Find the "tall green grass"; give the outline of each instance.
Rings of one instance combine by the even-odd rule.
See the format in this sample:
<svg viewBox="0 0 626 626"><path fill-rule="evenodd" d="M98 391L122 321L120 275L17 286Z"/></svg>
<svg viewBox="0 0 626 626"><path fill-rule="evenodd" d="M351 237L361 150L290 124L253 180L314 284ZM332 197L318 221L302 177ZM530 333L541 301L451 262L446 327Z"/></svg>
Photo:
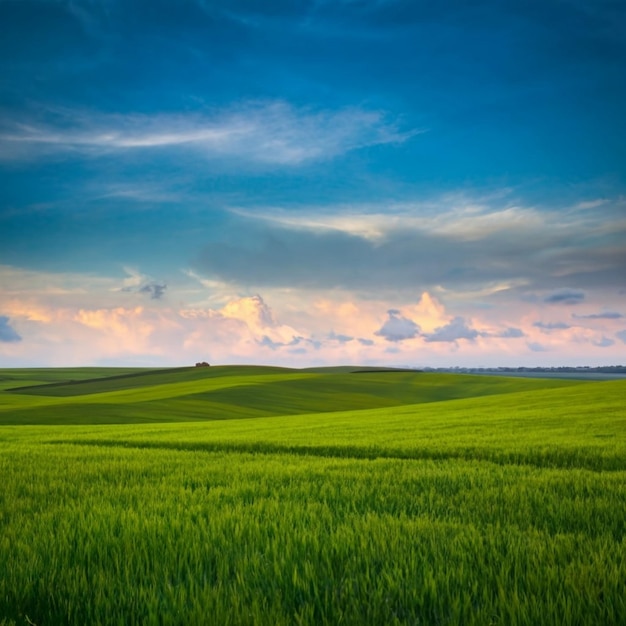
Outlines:
<svg viewBox="0 0 626 626"><path fill-rule="evenodd" d="M511 463L533 465L540 467L585 468L593 470L626 470L626 381L584 384L560 389L547 389L379 409L257 418L253 420L232 420L196 423L174 423L116 426L82 429L46 428L29 432L45 433L46 439L55 442L71 442L100 446L124 446L200 451L224 451L372 459L379 458L417 459L477 459L503 464ZM16 436L27 431L20 427L12 431Z"/></svg>
<svg viewBox="0 0 626 626"><path fill-rule="evenodd" d="M475 624L621 624L626 613L623 591L625 576L624 518L617 507L625 500L624 473L597 474L580 470L547 470L517 466L496 467L478 462L378 461L229 453L191 454L168 450L42 448L35 455L32 447L3 456L4 497L1 539L0 613L23 624L26 615L36 624L333 624L430 623Z"/></svg>
<svg viewBox="0 0 626 626"><path fill-rule="evenodd" d="M278 624L387 624L616 625L626 623L626 381L547 388L540 385L502 393L381 408L216 421L99 425L85 412L82 425L4 426L0 428L0 618L2 626L84 624ZM47 405L39 402L68 402L66 397L19 396L36 407L71 406L101 410L118 406L107 394L136 392L128 389L103 393L108 401ZM270 408L280 404L271 394L259 395ZM275 373L267 373L267 387L277 384ZM303 385L318 378L289 378Z"/></svg>

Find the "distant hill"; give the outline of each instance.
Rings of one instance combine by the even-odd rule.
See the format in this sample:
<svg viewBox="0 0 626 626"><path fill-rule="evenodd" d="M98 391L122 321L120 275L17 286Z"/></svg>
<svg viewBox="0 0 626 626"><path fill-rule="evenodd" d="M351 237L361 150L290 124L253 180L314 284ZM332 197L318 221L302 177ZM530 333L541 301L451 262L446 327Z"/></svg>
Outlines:
<svg viewBox="0 0 626 626"><path fill-rule="evenodd" d="M160 369L106 369L0 370L0 418L0 424L74 424L164 422L236 419L383 408L576 385L580 381L522 379L480 375L462 375L446 373L429 373L389 368L365 368L350 366L298 370L278 367L241 365Z"/></svg>

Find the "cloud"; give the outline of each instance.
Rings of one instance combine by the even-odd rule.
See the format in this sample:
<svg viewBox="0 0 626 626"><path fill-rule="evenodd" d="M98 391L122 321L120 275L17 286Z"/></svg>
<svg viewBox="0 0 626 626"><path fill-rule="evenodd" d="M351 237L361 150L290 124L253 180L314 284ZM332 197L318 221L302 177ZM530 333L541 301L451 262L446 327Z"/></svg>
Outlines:
<svg viewBox="0 0 626 626"><path fill-rule="evenodd" d="M402 316L400 311L395 309L388 310L388 318L379 330L373 334L382 337L388 341L397 342L416 337L420 331L420 327L412 320Z"/></svg>
<svg viewBox="0 0 626 626"><path fill-rule="evenodd" d="M615 341L611 339L604 336L602 336L601 339L593 341L592 344L598 347L609 347L615 344Z"/></svg>
<svg viewBox="0 0 626 626"><path fill-rule="evenodd" d="M510 327L497 334L493 336L504 338L520 338L525 336L525 333L521 329L517 328Z"/></svg>
<svg viewBox="0 0 626 626"><path fill-rule="evenodd" d="M618 312L603 312L603 313L584 315L573 314L572 317L578 319L602 320L600 319L608 320L613 320L620 319L624 318L624 315Z"/></svg>
<svg viewBox="0 0 626 626"><path fill-rule="evenodd" d="M163 282L155 281L149 277L145 276L135 269L126 267L124 269L127 275L123 282L123 286L118 290L124 292L137 293L146 295L155 300L160 300L163 296L168 286Z"/></svg>
<svg viewBox="0 0 626 626"><path fill-rule="evenodd" d="M541 344L537 342L528 342L527 345L530 350L534 352L543 352L548 351L548 348Z"/></svg>
<svg viewBox="0 0 626 626"><path fill-rule="evenodd" d="M626 344L626 330L621 330L623 331L619 331L615 334L617 338L619 338L622 342Z"/></svg>
<svg viewBox="0 0 626 626"><path fill-rule="evenodd" d="M450 316L446 314L445 308L439 300L428 292L424 291L420 296L418 303L414 306L405 309L412 319L414 319L424 333L431 332L437 328L444 325L450 320Z"/></svg>
<svg viewBox="0 0 626 626"><path fill-rule="evenodd" d="M444 326L437 328L434 332L423 335L426 342L455 342L460 339L473 340L479 336L479 332L467 324L463 317L455 317L452 321Z"/></svg>
<svg viewBox="0 0 626 626"><path fill-rule="evenodd" d="M496 331L490 330L474 331L478 334L476 336L487 338L521 338L526 336L526 334L522 329L514 327L509 327ZM468 329L473 332L475 329Z"/></svg>
<svg viewBox="0 0 626 626"><path fill-rule="evenodd" d="M563 322L544 322L538 321L533 323L533 326L539 328L543 330L563 330L571 328L571 326Z"/></svg>
<svg viewBox="0 0 626 626"><path fill-rule="evenodd" d="M532 208L510 207L500 207L495 210L481 203L452 195L447 195L440 199L440 203L424 201L387 204L383 207L375 205L352 206L348 205L326 208L303 209L296 212L277 208L250 211L240 207L231 208L233 213L246 217L250 217L284 227L325 231L338 231L374 240L384 239L387 233L398 229L418 231L462 241L479 241L501 233L513 231L537 231L545 227L547 220L553 221L551 216ZM567 225L562 223L561 228L567 230Z"/></svg>
<svg viewBox="0 0 626 626"><path fill-rule="evenodd" d="M9 324L10 318L6 316L0 316L0 342L12 343L13 342L18 342L22 340L22 338Z"/></svg>
<svg viewBox="0 0 626 626"><path fill-rule="evenodd" d="M355 107L336 110L318 110L295 107L284 101L246 102L223 110L173 114L97 114L71 110L50 112L46 122L5 120L0 129L0 157L8 160L37 157L42 154L61 151L97 155L131 151L173 148L192 150L198 155L208 158L235 158L238 163L249 162L271 165L295 166L310 161L328 160L355 149L376 145L405 142L418 131L404 131L383 112Z"/></svg>
<svg viewBox="0 0 626 626"><path fill-rule="evenodd" d="M120 291L121 282L118 276L55 274L0 268L0 281L3 285L3 314L10 319L9 325L28 341L0 343L0 362L8 366L115 364L154 365L181 365L205 360L212 363L268 363L299 366L339 364L437 366L495 366L506 362L521 365L533 365L537 356L525 343L538 343L546 350L542 363L553 365L579 364L583 353L586 365L603 364L608 357L617 363L623 355L624 339L615 333L625 327L614 320L615 327L600 333L582 323L548 333L534 322L547 326L558 322L558 318L542 317L540 302L530 303L500 297L492 306L484 308L463 298L458 299L452 290L437 290L432 294L384 294L377 297L339 290L268 289L261 294L240 297L243 288L232 286L215 294L214 284L201 285L195 278L181 274L171 287L177 296L160 301ZM138 271L126 277L127 287L139 288L149 280ZM607 311L620 310L616 293L602 303ZM598 303L602 294L593 290L587 298ZM602 345L602 335L616 341L614 346Z"/></svg>
<svg viewBox="0 0 626 626"><path fill-rule="evenodd" d="M422 204L359 205L310 208L234 210L219 237L209 241L193 262L193 269L201 275L258 289L297 286L301 289L336 289L360 290L372 293L442 289L469 293L468 299L498 298L511 293L536 290L535 300L550 304L576 304L585 300L585 290L614 287L621 281L626 260L626 222L611 215L615 207L596 209L607 213L603 217L583 215L518 208L500 210L485 204L476 206L463 199L442 197ZM472 227L472 217L483 222L484 229ZM570 286L562 289L565 279Z"/></svg>
<svg viewBox="0 0 626 626"><path fill-rule="evenodd" d="M228 317L242 320L256 328L277 328L278 324L272 311L261 296L257 294L256 295L233 300L227 303L221 310L221 314Z"/></svg>
<svg viewBox="0 0 626 626"><path fill-rule="evenodd" d="M337 334L333 331L331 331L328 335L328 339L332 341L336 341L342 344L344 344L350 342L354 340L354 337L342 334Z"/></svg>
<svg viewBox="0 0 626 626"><path fill-rule="evenodd" d="M133 307L79 308L56 308L43 320L22 322L29 328L30 358L39 358L44 362L60 365L75 364L96 364L104 362L129 363L148 365L162 363L177 364L193 363L203 360L225 363L267 362L267 348L276 353L276 360L287 359L294 349L316 350L322 345L303 332L277 321L272 311L260 296L236 299L219 308L181 308L137 306ZM9 358L16 358L5 349L0 356L10 354Z"/></svg>
<svg viewBox="0 0 626 626"><path fill-rule="evenodd" d="M183 365L205 360L212 363L268 363L298 366L339 364L437 366L468 365L499 365L505 358L521 365L534 365L532 348L524 349L521 332L527 336L533 350L550 351L550 365L579 363L582 346L587 346L588 363L593 364L593 359L620 358L620 346L626 337L608 335L619 344L610 347L600 333L581 327L547 336L537 344L538 329L532 329L532 313L523 310L519 326L499 323L500 315L492 309L474 313L473 318L450 315L436 299L422 294L418 305L408 303L388 311L381 328L380 313L389 305L380 300L355 299L349 302L342 293L336 301L326 301L323 310L312 304L308 294L274 291L267 296L278 306L275 311L261 295L234 298L222 304L173 305L169 303L154 304L148 298L129 307L124 294L112 295L111 286L117 279L111 279L102 286L102 305L90 305L91 296L85 292L61 304L49 303L46 293L38 300L33 291L21 298L11 296L6 302L4 326L10 317L29 342L0 343L0 361L8 366L115 364L150 365ZM429 325L426 333L416 312L419 308L424 312ZM444 320L431 328L434 319ZM380 328L376 335L369 335L374 328Z"/></svg>
<svg viewBox="0 0 626 626"><path fill-rule="evenodd" d="M165 283L150 282L141 286L137 289L137 293L148 294L151 299L159 300L164 294L167 287Z"/></svg>
<svg viewBox="0 0 626 626"><path fill-rule="evenodd" d="M436 197L421 197L401 202L339 204L332 206L303 206L294 211L287 207L230 207L233 213L289 228L339 231L372 239L382 239L388 233L398 229L424 232L443 236L460 241L481 241L497 235L514 235L506 245L520 244L520 236L538 238L545 242L546 237L576 238L582 235L609 235L626 230L626 222L621 215L626 204L620 197L612 202L603 200L596 212L585 211L579 205L570 210L528 207L513 202L507 190L488 196L472 196L461 193L446 193ZM525 248L534 248L537 242L524 241Z"/></svg>
<svg viewBox="0 0 626 626"><path fill-rule="evenodd" d="M264 346L274 350L285 345L284 343L280 342L276 342L271 339L265 334L258 343L260 346Z"/></svg>
<svg viewBox="0 0 626 626"><path fill-rule="evenodd" d="M542 298L544 302L550 304L555 304L574 305L579 304L585 300L585 293L581 291L569 289L560 289Z"/></svg>
<svg viewBox="0 0 626 626"><path fill-rule="evenodd" d="M265 335L257 342L260 346L268 347L272 350L276 350L280 348L291 348L287 351L291 354L303 354L307 353L307 347L311 347L314 349L318 349L322 346L321 342L308 338L300 336L294 336L289 342L276 341L272 340L269 336Z"/></svg>
<svg viewBox="0 0 626 626"><path fill-rule="evenodd" d="M228 320L240 322L253 342L260 346L276 350L284 348L319 348L320 344L305 333L301 332L290 326L279 322L271 308L260 295L256 295L234 299L228 302L217 311L210 311L211 320ZM204 315L201 310L200 316Z"/></svg>

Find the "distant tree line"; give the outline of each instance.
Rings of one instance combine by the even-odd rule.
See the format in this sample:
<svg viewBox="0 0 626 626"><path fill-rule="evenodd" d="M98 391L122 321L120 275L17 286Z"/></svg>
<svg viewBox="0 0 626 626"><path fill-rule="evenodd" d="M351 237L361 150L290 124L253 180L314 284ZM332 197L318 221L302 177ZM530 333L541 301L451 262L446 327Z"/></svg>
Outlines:
<svg viewBox="0 0 626 626"><path fill-rule="evenodd" d="M428 371L459 372L475 373L478 372L526 372L549 373L592 373L615 374L626 374L626 365L612 365L610 366L599 366L595 367L587 366L569 366L547 367L511 367L477 368L457 367L449 368L423 368Z"/></svg>

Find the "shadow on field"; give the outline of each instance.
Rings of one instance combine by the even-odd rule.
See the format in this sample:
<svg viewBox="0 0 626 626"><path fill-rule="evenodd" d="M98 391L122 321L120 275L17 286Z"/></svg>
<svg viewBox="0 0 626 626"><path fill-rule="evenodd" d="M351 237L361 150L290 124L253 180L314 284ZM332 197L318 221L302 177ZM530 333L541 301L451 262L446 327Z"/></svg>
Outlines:
<svg viewBox="0 0 626 626"><path fill-rule="evenodd" d="M622 455L599 455L598 450L577 448L572 449L555 448L551 449L518 451L480 448L471 448L440 450L423 448L399 449L378 447L325 445L319 446L295 445L284 445L267 442L171 442L126 441L99 439L86 440L55 440L47 443L52 444L66 444L70 445L135 449L147 449L214 453L219 452L270 455L290 455L372 460L379 459L420 460L456 460L488 462L500 465L520 465L551 469L582 469L592 471L626 471L626 458Z"/></svg>

